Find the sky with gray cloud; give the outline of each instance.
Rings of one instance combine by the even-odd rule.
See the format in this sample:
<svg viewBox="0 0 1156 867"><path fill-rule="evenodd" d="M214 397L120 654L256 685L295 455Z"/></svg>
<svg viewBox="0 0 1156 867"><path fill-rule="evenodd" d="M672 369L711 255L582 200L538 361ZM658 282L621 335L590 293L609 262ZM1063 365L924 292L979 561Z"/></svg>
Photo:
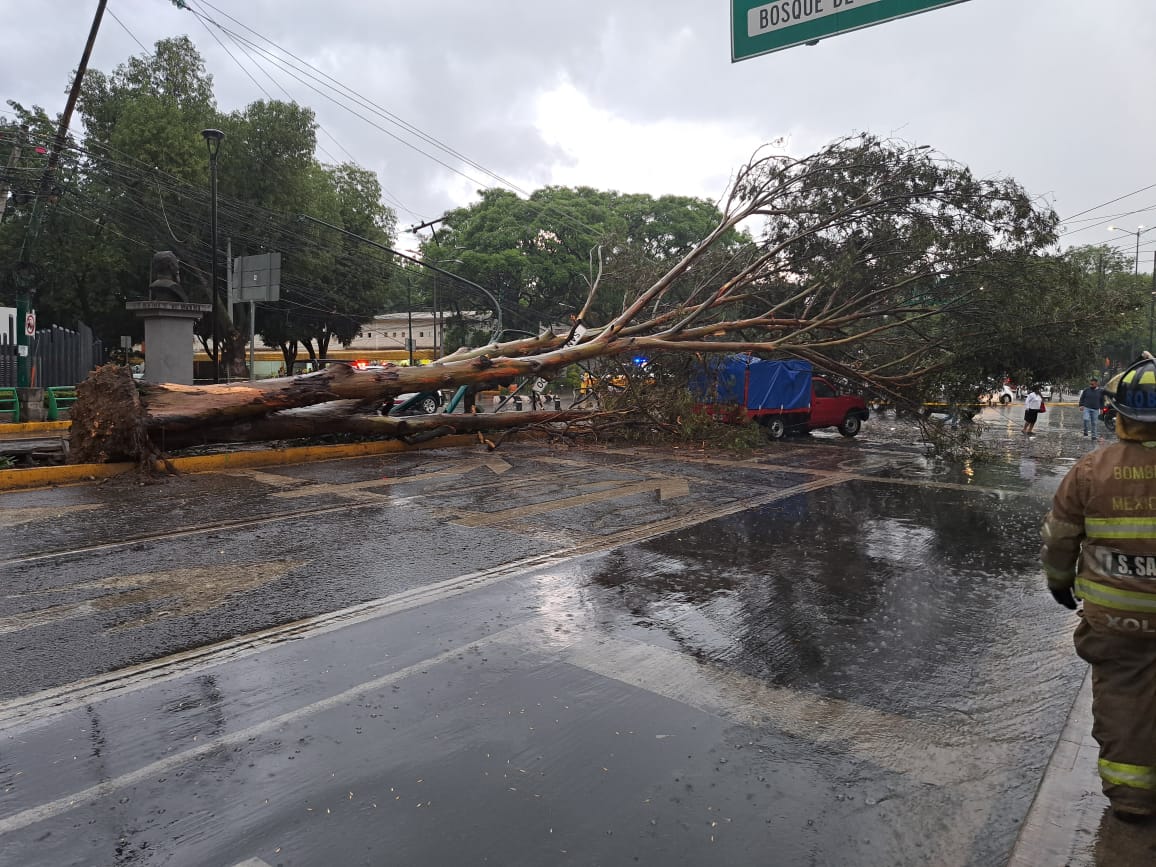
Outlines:
<svg viewBox="0 0 1156 867"><path fill-rule="evenodd" d="M1112 242L1133 254L1136 238L1107 226L1156 225L1156 112L1149 107L1156 70L1156 3L1143 0L975 0L738 63L730 62L730 5L722 0L554 0L442 0L436 3L347 0L188 0L186 11L165 0L110 0L90 66L107 71L161 38L187 33L213 72L219 107L230 111L269 94L312 106L322 126L319 157L327 161L353 159L377 172L403 228L473 200L480 186L508 186L524 192L549 183L719 198L730 174L761 143L781 139L787 151L802 155L843 134L865 131L932 146L980 174L1012 176L1068 219L1064 244ZM0 97L60 112L97 0L68 0L36 7L0 0L5 26L0 32ZM325 86L312 91L253 45L282 58L266 38L362 97L354 113L342 107L351 101ZM1156 231L1141 236L1141 269L1150 271L1156 243Z"/></svg>

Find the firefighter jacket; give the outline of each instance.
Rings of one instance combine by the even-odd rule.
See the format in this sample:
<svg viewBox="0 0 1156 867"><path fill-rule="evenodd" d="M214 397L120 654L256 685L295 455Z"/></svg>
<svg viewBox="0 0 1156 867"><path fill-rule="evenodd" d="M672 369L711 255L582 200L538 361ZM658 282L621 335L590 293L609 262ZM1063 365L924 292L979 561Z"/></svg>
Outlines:
<svg viewBox="0 0 1156 867"><path fill-rule="evenodd" d="M1156 638L1156 425L1140 425L1120 418L1117 427L1121 442L1089 453L1080 459L1061 482L1042 528L1043 545L1040 556L1050 589L1072 588L1084 603L1084 619L1094 628L1129 635Z"/></svg>

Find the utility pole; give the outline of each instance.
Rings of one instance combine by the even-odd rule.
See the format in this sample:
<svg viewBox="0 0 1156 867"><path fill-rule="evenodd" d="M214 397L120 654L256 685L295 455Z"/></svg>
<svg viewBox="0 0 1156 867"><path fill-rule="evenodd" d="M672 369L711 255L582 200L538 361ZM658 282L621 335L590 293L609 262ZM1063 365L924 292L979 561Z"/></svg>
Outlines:
<svg viewBox="0 0 1156 867"><path fill-rule="evenodd" d="M433 341L434 359L439 358L440 354L438 350L438 329L439 325L438 286L441 275L434 273L433 302Z"/></svg>
<svg viewBox="0 0 1156 867"><path fill-rule="evenodd" d="M1155 344L1154 339L1154 325L1156 325L1156 251L1154 251L1153 260L1153 272L1152 287L1150 293L1150 314L1148 351L1153 353Z"/></svg>
<svg viewBox="0 0 1156 867"><path fill-rule="evenodd" d="M219 384L222 355L220 341L220 280L218 270L219 251L218 246L217 203L217 162L220 146L225 134L218 129L204 129L201 133L207 145L210 167L210 224L211 246L211 277L210 281L212 308L213 382Z"/></svg>
<svg viewBox="0 0 1156 867"><path fill-rule="evenodd" d="M32 246L38 234L45 200L51 190L53 177L59 163L61 152L66 142L71 118L79 95L82 83L108 0L98 0L97 8L84 49L37 192L22 244L16 277L17 287L17 388L30 388L30 362L29 353L30 337L25 326L32 312L32 297L35 290L30 284L31 278L30 270Z"/></svg>
<svg viewBox="0 0 1156 867"><path fill-rule="evenodd" d="M412 275L406 274L407 301L408 336L406 341L408 353L408 362L409 366L413 366L414 362L414 349L413 332L412 309Z"/></svg>

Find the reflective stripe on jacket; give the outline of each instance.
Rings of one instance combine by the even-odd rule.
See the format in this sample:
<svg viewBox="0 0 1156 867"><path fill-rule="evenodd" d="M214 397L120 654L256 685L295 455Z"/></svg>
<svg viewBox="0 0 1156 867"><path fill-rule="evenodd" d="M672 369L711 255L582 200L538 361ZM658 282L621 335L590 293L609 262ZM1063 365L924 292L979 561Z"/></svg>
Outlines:
<svg viewBox="0 0 1156 867"><path fill-rule="evenodd" d="M1123 441L1089 453L1080 459L1059 485L1041 532L1043 543L1040 556L1049 586L1054 589L1073 588L1084 603L1084 615L1090 625L1122 633L1156 638L1156 442Z"/></svg>

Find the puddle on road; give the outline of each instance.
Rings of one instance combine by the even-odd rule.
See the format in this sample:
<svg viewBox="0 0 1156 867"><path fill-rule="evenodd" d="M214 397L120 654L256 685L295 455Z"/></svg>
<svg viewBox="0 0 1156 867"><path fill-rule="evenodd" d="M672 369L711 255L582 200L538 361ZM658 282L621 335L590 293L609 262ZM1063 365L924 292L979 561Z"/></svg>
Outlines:
<svg viewBox="0 0 1156 867"><path fill-rule="evenodd" d="M750 744L745 771L771 779L794 778L801 762L813 793L803 796L787 783L772 826L839 829L828 838L818 835L808 853L820 863L840 863L853 844L860 865L912 863L911 852L923 852L929 864L997 864L1008 855L1083 673L1071 650L1069 618L1049 603L1034 559L1043 504L1037 499L855 481L691 528L591 559L547 583L565 598L561 604L544 588L542 611L565 612L572 630L576 611L600 637L603 653L582 665L649 689L631 670L647 671L677 697L764 733L734 735ZM606 659L622 658L631 643L668 651L699 666L679 669L645 654L621 672Z"/></svg>

